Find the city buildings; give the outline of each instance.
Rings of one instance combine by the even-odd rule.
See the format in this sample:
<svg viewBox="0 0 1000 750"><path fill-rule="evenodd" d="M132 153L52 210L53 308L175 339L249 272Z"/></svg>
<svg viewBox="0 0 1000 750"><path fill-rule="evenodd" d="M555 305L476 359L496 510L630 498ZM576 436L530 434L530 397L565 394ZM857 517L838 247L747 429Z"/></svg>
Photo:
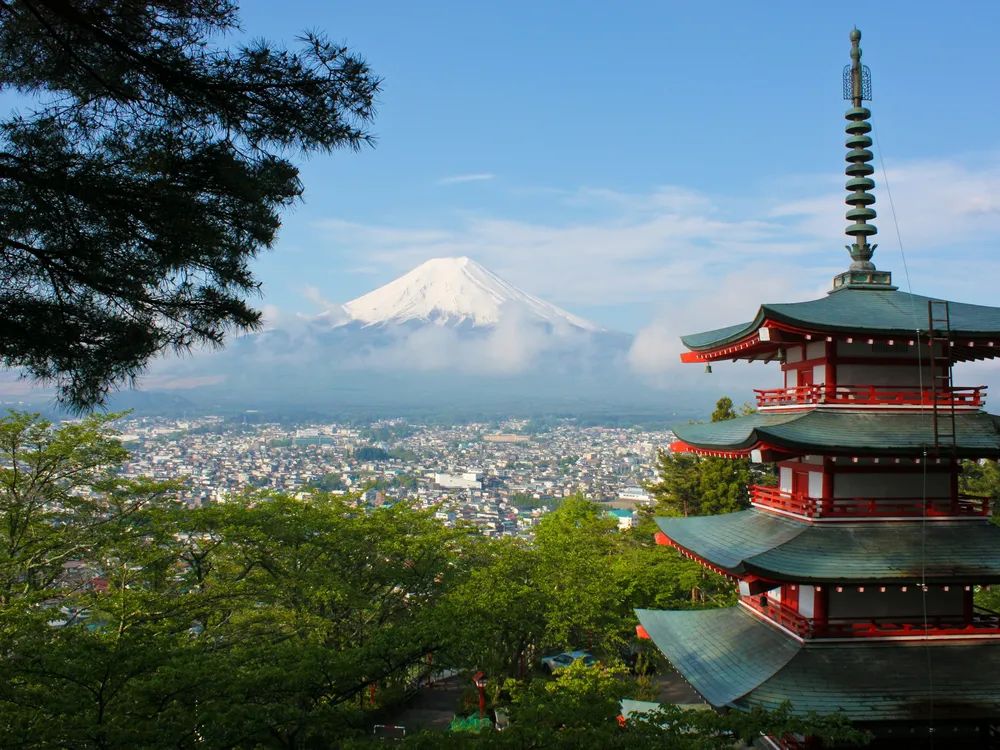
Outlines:
<svg viewBox="0 0 1000 750"><path fill-rule="evenodd" d="M406 500L418 508L433 508L446 525L469 521L490 535L530 536L537 521L564 497L579 492L594 499L612 502L619 509L641 505L646 496L639 485L655 480L655 452L674 438L670 432L576 426L573 420L563 420L548 429L524 434L525 420L507 420L499 434L518 438L493 442L494 426L483 424L444 426L403 424L401 420L382 421L363 426L340 424L285 425L243 423L214 416L180 421L164 419L124 419L119 426L132 457L123 470L125 476L184 480L181 499L192 505L226 501L248 490L270 490L295 494L320 490L361 495L363 502L373 505ZM384 459L364 459L375 446Z"/></svg>

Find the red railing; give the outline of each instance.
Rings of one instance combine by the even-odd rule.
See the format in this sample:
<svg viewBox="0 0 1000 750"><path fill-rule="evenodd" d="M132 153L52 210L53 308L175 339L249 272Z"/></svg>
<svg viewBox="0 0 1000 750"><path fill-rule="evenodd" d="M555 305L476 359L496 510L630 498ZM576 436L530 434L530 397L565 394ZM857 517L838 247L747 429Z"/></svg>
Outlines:
<svg viewBox="0 0 1000 750"><path fill-rule="evenodd" d="M812 498L800 493L785 492L776 487L754 485L749 487L752 505L768 508L810 518L828 518L947 517L989 516L990 512L990 497L964 494L950 498Z"/></svg>
<svg viewBox="0 0 1000 750"><path fill-rule="evenodd" d="M977 608L970 619L959 615L922 617L909 619L898 617L850 618L829 618L825 621L812 620L770 598L766 594L740 598L744 604L803 638L849 638L948 635L977 635L1000 634L1000 614L987 610Z"/></svg>
<svg viewBox="0 0 1000 750"><path fill-rule="evenodd" d="M803 638L813 637L813 621L793 610L770 598L765 594L753 596L739 597L742 603Z"/></svg>
<svg viewBox="0 0 1000 750"><path fill-rule="evenodd" d="M821 384L762 390L755 389L758 408L801 405L842 405L923 406L932 407L935 402L935 391L931 389L922 389L912 386L825 385ZM979 408L985 404L987 386L954 388L936 391L938 405L972 408Z"/></svg>

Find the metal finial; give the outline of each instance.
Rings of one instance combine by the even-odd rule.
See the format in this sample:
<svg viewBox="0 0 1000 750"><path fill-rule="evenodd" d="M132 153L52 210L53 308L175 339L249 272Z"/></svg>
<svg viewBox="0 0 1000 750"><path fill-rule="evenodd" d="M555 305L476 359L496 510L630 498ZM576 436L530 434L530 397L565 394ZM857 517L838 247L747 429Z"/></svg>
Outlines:
<svg viewBox="0 0 1000 750"><path fill-rule="evenodd" d="M851 100L854 107L862 107L862 101L871 101L871 76L869 68L865 65L861 64L860 59L862 54L859 44L861 37L861 32L855 27L850 34L850 39L852 43L852 48L850 54L852 62L843 69L843 94L845 100Z"/></svg>
<svg viewBox="0 0 1000 750"><path fill-rule="evenodd" d="M878 216L872 207L876 197L869 192L876 185L871 178L874 170L870 163L874 157L871 151L872 141L868 134L873 129L868 119L872 114L862 103L871 99L870 73L867 67L861 64L860 31L856 28L850 32L852 63L844 69L844 97L852 102L852 107L846 113L847 148L846 189L850 192L845 201L850 207L845 216L852 223L844 231L853 241L847 248L853 261L848 272L835 278L834 290L844 287L891 288L891 274L877 271L871 259L877 245L869 245L868 237L877 234L877 228L868 222Z"/></svg>

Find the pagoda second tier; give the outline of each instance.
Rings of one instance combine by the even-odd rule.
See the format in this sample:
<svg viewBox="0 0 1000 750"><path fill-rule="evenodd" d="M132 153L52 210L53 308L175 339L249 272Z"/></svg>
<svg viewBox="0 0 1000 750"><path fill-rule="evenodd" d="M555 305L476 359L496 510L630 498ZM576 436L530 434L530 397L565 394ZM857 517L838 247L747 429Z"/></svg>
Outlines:
<svg viewBox="0 0 1000 750"><path fill-rule="evenodd" d="M806 411L757 412L744 417L718 422L682 425L673 428L679 442L670 447L675 451L692 450L700 454L732 457L751 456L764 461L772 461L795 455L815 454L857 457L923 458L935 444L934 423L928 413L889 413L855 410L831 410L818 408ZM977 410L955 414L954 447L949 454L960 458L1000 458L1000 417Z"/></svg>
<svg viewBox="0 0 1000 750"><path fill-rule="evenodd" d="M755 509L721 515L683 518L657 517L658 543L671 545L716 571L740 579L752 577L778 583L851 584L881 583L896 585L968 585L1000 583L1000 528L987 521L969 522L942 521L931 523L920 521L825 525L793 520Z"/></svg>
<svg viewBox="0 0 1000 750"><path fill-rule="evenodd" d="M761 305L753 321L682 337L682 342L690 351L680 355L683 362L709 362L729 359L782 360L790 344L821 343L861 344L892 348L915 347L930 328L929 304L948 306L952 361L965 361L993 358L1000 355L1000 308L953 302L946 303L930 298L895 290L860 289L844 287L833 291L824 298L804 302Z"/></svg>

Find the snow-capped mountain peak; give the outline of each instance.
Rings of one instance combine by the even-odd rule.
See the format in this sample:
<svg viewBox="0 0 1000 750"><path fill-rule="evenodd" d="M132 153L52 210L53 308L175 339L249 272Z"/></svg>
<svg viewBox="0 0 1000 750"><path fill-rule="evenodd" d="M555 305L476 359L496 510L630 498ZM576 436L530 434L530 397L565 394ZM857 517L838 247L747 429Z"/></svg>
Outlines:
<svg viewBox="0 0 1000 750"><path fill-rule="evenodd" d="M473 326L495 326L510 309L530 320L554 326L570 325L583 330L596 332L604 329L518 289L467 257L433 258L393 281L344 305L343 309L349 318L366 326L402 323L412 321L445 325L469 324Z"/></svg>

